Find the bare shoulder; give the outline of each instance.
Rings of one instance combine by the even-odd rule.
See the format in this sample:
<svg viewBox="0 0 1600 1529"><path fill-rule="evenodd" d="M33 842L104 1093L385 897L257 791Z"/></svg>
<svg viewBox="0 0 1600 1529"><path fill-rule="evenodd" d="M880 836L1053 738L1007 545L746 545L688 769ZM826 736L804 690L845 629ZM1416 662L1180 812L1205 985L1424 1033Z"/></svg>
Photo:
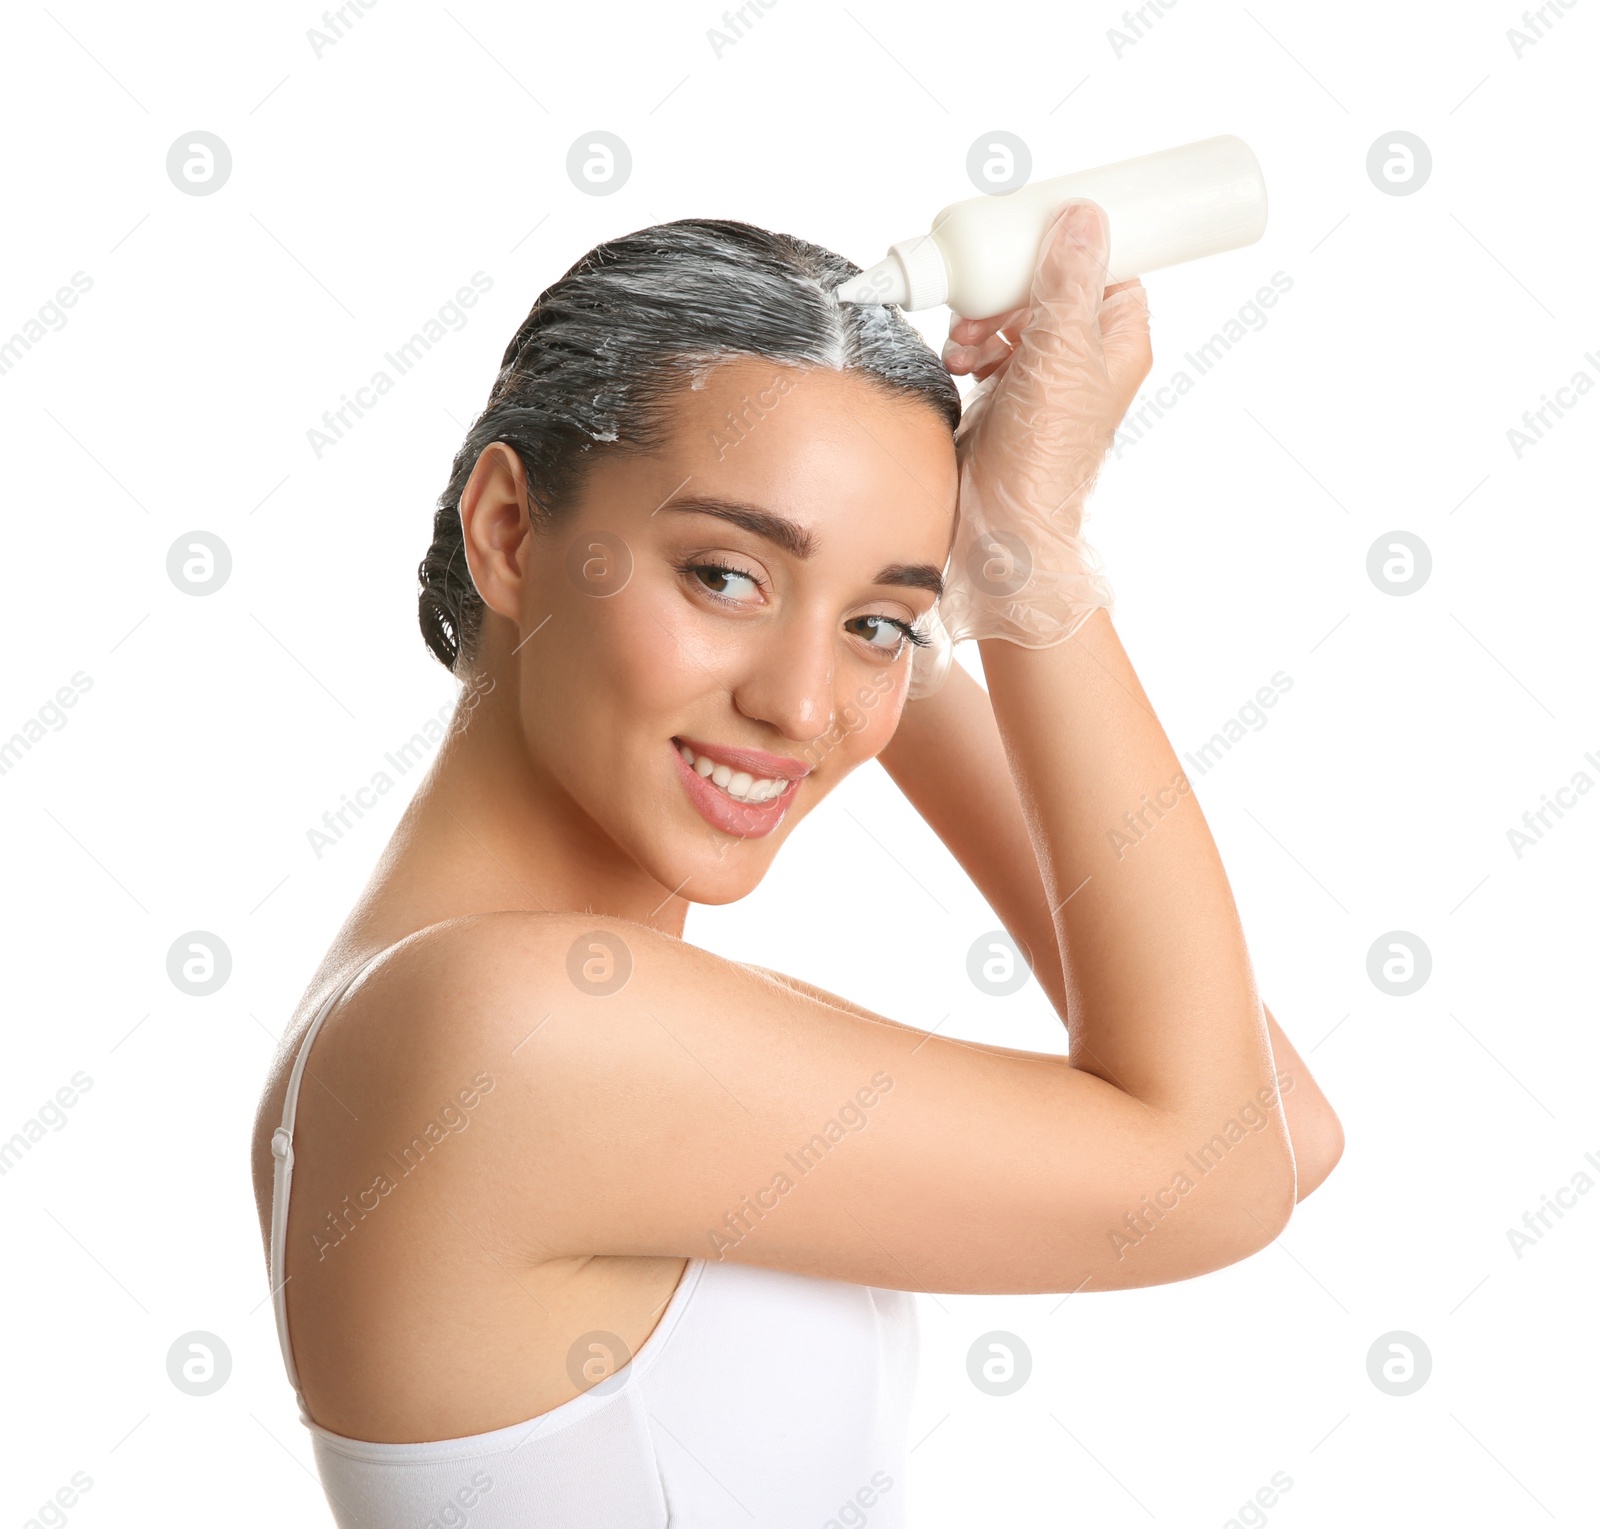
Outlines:
<svg viewBox="0 0 1600 1529"><path fill-rule="evenodd" d="M630 1025L661 1025L664 1014L685 1004L732 1003L746 1020L778 1003L777 1016L791 1017L795 1002L819 1019L841 1016L890 1030L914 1044L924 1033L784 973L725 958L645 925L605 915L510 910L462 918L420 932L386 956L388 982L405 1009L387 1008L386 1026L401 1020L408 1041L420 1044L425 1031L446 1047L469 1047L475 1056L510 1055L537 1037L547 1058L566 1041L582 1044Z"/></svg>
<svg viewBox="0 0 1600 1529"><path fill-rule="evenodd" d="M1201 1187L1173 1192L1192 1123L1167 1119L1060 1055L975 1044L904 1025L797 980L723 958L648 927L601 915L506 912L450 921L397 943L334 1008L317 1043L301 1110L328 1154L344 1163L426 1163L438 1211L492 1232L509 1264L601 1257L728 1259L880 1287L999 1292L1121 1287L1187 1277L1243 1256L1280 1230L1285 1217L1271 1153L1246 1143Z"/></svg>

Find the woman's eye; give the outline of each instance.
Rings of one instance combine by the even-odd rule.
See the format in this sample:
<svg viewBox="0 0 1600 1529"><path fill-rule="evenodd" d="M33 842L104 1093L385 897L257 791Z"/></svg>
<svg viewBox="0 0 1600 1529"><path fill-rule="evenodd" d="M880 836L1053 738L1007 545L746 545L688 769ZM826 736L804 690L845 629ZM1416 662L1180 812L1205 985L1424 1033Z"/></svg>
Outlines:
<svg viewBox="0 0 1600 1529"><path fill-rule="evenodd" d="M895 652L907 639L906 627L901 623L883 616L867 616L859 618L850 623L871 646L887 652Z"/></svg>
<svg viewBox="0 0 1600 1529"><path fill-rule="evenodd" d="M706 564L694 566L691 571L704 587L723 598L745 601L758 589L757 582L752 576L730 567Z"/></svg>

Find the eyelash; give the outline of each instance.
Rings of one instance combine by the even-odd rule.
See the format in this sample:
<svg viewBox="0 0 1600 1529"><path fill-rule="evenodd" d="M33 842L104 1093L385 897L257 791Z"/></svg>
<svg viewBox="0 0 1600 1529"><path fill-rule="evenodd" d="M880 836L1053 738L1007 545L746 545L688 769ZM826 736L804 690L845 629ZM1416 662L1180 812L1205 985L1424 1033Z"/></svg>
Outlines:
<svg viewBox="0 0 1600 1529"><path fill-rule="evenodd" d="M762 591L766 589L766 583L748 570L699 558L674 565L677 572L686 579L702 571L712 571L746 579ZM931 639L916 631L911 624L900 619L874 612L873 619L886 622L899 630L906 641L914 647L928 647ZM703 581L697 581L702 591L711 598L723 600L731 604L737 604L705 586Z"/></svg>

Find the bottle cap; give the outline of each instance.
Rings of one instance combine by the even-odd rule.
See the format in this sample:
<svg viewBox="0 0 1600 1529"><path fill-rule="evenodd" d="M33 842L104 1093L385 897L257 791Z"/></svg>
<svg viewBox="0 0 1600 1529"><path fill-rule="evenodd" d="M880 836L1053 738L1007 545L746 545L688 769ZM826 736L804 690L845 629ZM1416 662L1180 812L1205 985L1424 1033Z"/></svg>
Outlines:
<svg viewBox="0 0 1600 1529"><path fill-rule="evenodd" d="M944 302L948 296L949 278L942 251L931 234L923 234L894 243L885 259L835 289L835 295L840 302L898 304L910 311L928 308Z"/></svg>

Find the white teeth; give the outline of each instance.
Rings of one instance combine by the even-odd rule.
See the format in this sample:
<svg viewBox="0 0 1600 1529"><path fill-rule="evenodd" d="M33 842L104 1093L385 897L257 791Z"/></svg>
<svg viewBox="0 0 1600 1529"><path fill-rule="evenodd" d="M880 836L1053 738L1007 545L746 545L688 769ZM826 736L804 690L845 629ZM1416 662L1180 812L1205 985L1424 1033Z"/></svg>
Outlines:
<svg viewBox="0 0 1600 1529"><path fill-rule="evenodd" d="M783 794L789 782L781 778L761 778L744 771L735 771L728 766L696 754L689 746L680 744L679 752L700 777L709 779L734 799L752 805L761 805Z"/></svg>

